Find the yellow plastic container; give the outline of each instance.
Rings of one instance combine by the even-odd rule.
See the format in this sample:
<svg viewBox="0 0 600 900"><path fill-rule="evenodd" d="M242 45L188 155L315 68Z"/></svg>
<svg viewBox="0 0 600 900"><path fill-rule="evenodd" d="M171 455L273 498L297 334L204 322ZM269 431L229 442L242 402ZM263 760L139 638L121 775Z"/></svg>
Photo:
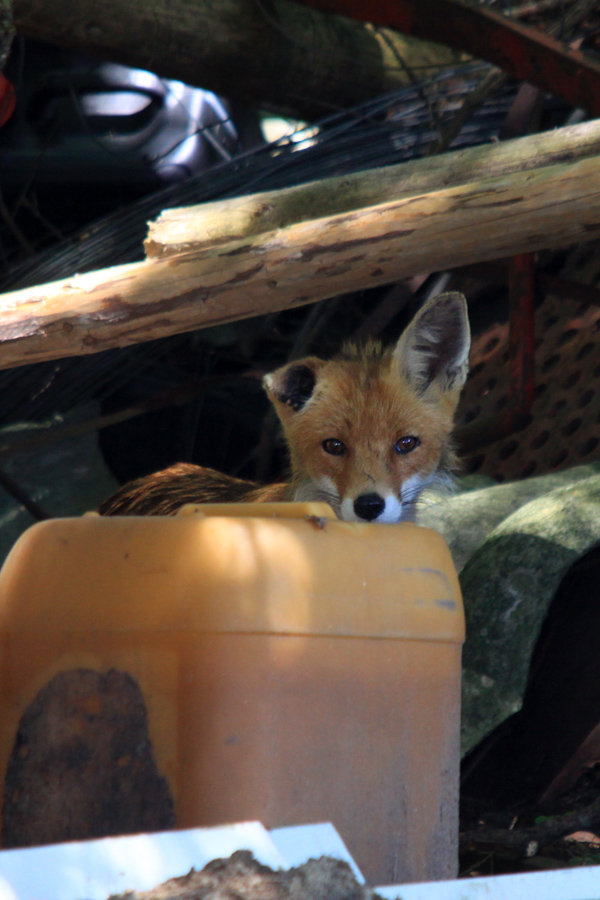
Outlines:
<svg viewBox="0 0 600 900"><path fill-rule="evenodd" d="M459 743L460 654L465 627L459 586L448 549L438 533L409 524L389 525L341 523L319 505L295 505L293 518L275 518L271 508L243 504L214 517L207 506L177 517L87 517L42 522L26 532L14 547L0 575L0 776L4 781L9 763L34 751L15 738L26 709L35 709L35 698L59 672L122 672L138 684L146 707L152 754L172 794L177 828L258 819L268 827L332 820L371 884L447 878L456 874ZM89 699L69 737L92 725L96 707ZM114 764L126 768L130 757L125 752ZM21 789L9 784L13 801Z"/></svg>

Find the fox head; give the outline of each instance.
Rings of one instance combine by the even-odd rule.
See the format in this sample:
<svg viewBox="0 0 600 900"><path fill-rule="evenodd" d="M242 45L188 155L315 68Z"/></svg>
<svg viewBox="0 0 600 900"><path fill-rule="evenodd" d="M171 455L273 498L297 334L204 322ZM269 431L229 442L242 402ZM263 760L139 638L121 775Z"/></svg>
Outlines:
<svg viewBox="0 0 600 900"><path fill-rule="evenodd" d="M383 349L378 343L369 343L362 349L346 346L340 355L327 362L313 356L291 363L264 377L265 387L281 421L290 452L293 498L298 501L328 501L340 519L350 521L397 522L414 518L414 504L423 487L447 480L455 460L450 441L454 413L467 375L470 334L465 298L458 292L448 292L431 299L418 312L393 348Z"/></svg>

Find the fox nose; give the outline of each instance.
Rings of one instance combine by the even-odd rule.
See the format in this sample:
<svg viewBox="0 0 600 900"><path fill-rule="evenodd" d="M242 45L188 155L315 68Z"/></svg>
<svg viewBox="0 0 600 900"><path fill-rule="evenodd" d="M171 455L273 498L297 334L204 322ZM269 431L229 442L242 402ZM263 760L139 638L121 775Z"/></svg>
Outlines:
<svg viewBox="0 0 600 900"><path fill-rule="evenodd" d="M379 494L373 493L360 495L354 502L354 511L357 516L367 521L372 521L378 517L385 507L385 500Z"/></svg>

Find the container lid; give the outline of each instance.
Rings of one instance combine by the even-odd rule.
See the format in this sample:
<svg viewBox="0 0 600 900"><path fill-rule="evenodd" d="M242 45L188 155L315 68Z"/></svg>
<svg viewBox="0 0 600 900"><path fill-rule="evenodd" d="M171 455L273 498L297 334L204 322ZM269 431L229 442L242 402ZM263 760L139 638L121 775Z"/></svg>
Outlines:
<svg viewBox="0 0 600 900"><path fill-rule="evenodd" d="M107 632L185 630L219 633L255 633L413 639L461 642L464 638L464 621L459 583L448 549L439 533L410 524L381 525L343 522L306 514L291 519L236 516L184 515L173 517L87 517L44 521L30 528L17 542L0 573L0 631L99 630Z"/></svg>
<svg viewBox="0 0 600 900"><path fill-rule="evenodd" d="M337 517L329 504L322 502L271 502L257 503L233 503L185 504L178 510L177 515L193 515L210 516L276 518L303 518L317 517L336 521Z"/></svg>

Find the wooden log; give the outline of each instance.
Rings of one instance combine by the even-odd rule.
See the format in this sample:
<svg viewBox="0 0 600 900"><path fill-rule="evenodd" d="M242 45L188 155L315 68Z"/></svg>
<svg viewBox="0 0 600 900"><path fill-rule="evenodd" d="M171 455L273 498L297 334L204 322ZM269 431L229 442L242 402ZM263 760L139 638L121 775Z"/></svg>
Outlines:
<svg viewBox="0 0 600 900"><path fill-rule="evenodd" d="M384 29L380 32L349 18L328 15L285 0L153 0L13 0L16 32L25 36L183 81L254 106L264 106L309 119L354 105L411 83L411 70L417 71L419 78L437 74L440 67L455 65L465 56L453 50Z"/></svg>
<svg viewBox="0 0 600 900"><path fill-rule="evenodd" d="M368 4L361 0L303 0L309 5L324 11L348 16L377 25L391 27L401 32L429 40L439 41L482 58L497 65L513 78L526 81L544 90L561 97L574 107L581 107L592 116L600 115L600 67L593 57L565 45L564 38L569 32L563 32L561 22L560 35L556 39L538 30L509 21L500 13L482 4L466 3L462 0L380 0L375 4ZM589 13L596 5L591 1L586 7Z"/></svg>
<svg viewBox="0 0 600 900"><path fill-rule="evenodd" d="M285 189L266 192L193 206L165 210L150 226L145 248L148 257L170 255L286 227L292 223L341 214L364 207L374 206L415 194L466 183L470 181L522 171L600 154L600 119L506 142L478 146L451 153L338 177L332 177Z"/></svg>
<svg viewBox="0 0 600 900"><path fill-rule="evenodd" d="M472 182L326 218L293 224L286 228L175 256L119 266L0 296L0 368L73 355L86 354L317 301L347 291L393 282L411 275L594 239L600 234L600 155L570 163Z"/></svg>

